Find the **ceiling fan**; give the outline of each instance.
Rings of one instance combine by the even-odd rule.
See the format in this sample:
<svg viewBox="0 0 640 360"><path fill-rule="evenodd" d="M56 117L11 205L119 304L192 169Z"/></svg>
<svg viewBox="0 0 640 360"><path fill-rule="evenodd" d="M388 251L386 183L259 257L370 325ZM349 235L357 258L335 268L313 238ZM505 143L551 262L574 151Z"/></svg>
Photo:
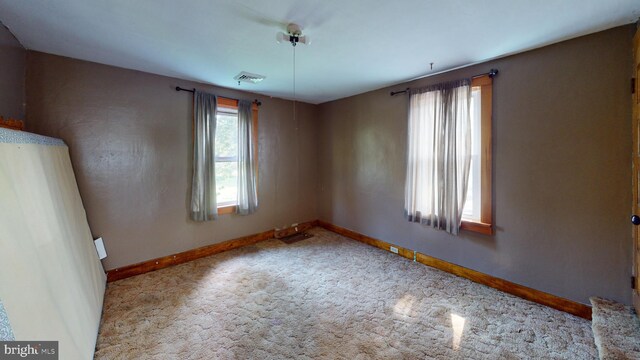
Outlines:
<svg viewBox="0 0 640 360"><path fill-rule="evenodd" d="M290 42L294 47L299 43L307 45L311 44L310 37L302 35L302 28L298 25L294 23L287 24L287 34L279 31L276 35L276 41L279 43L286 41Z"/></svg>

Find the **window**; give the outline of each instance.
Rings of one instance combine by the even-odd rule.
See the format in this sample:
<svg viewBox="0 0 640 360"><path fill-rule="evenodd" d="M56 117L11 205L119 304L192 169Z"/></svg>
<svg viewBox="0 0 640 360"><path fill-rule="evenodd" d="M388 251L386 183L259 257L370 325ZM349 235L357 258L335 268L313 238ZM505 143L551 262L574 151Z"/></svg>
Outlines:
<svg viewBox="0 0 640 360"><path fill-rule="evenodd" d="M481 124L481 88L472 86L471 91L470 111L472 140L471 155L471 161L466 199L462 217L469 220L476 221L480 221L481 217L481 194L480 190L481 186L480 166L481 146L481 138L480 134Z"/></svg>
<svg viewBox="0 0 640 360"><path fill-rule="evenodd" d="M223 207L237 205L237 174L238 149L237 145L238 129L238 118L236 109L224 108L218 110L216 115L215 156L216 197L218 208Z"/></svg>
<svg viewBox="0 0 640 360"><path fill-rule="evenodd" d="M215 158L216 196L218 210L218 214L228 214L234 212L237 205L238 163L238 121L237 100L223 98L219 97L216 115ZM258 113L257 106L253 104L253 130L252 139L254 146L254 151L257 155L257 125Z"/></svg>
<svg viewBox="0 0 640 360"><path fill-rule="evenodd" d="M491 179L492 167L492 149L491 145L492 119L492 79L486 75L472 79L470 112L471 118L472 144L471 152L472 156L466 202L463 211L461 229L487 234L492 234L492 183Z"/></svg>
<svg viewBox="0 0 640 360"><path fill-rule="evenodd" d="M408 122L407 170L405 186L405 214L408 220L445 231L455 235L461 230L473 231L486 234L492 234L491 135L491 94L492 80L488 75L474 78L470 81L465 79L432 85L411 91Z"/></svg>

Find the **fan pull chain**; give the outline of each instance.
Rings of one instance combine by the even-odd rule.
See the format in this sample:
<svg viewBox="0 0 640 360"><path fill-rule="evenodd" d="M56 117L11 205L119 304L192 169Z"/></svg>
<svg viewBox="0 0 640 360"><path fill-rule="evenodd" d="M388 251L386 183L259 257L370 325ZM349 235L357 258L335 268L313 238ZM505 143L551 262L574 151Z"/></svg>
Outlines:
<svg viewBox="0 0 640 360"><path fill-rule="evenodd" d="M293 118L295 122L296 120L296 51L296 47L294 43L293 50L293 100Z"/></svg>

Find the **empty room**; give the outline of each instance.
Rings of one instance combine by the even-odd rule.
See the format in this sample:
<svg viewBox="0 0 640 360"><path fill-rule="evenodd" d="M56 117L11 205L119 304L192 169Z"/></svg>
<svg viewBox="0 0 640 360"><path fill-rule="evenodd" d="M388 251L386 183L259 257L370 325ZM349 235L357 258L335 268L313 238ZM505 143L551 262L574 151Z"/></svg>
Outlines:
<svg viewBox="0 0 640 360"><path fill-rule="evenodd" d="M640 359L640 2L636 0L444 1L190 0L186 1L56 0L0 0L0 359Z"/></svg>

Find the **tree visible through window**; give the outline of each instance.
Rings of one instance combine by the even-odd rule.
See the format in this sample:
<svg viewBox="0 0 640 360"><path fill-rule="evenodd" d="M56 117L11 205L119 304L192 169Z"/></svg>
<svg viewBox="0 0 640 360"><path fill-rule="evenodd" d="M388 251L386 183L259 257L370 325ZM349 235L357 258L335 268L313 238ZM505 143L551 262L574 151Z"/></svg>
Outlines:
<svg viewBox="0 0 640 360"><path fill-rule="evenodd" d="M237 166L238 156L238 120L237 109L221 108L218 112L216 116L217 123L216 127L215 146L215 163L216 193L217 203L218 207L237 205L237 184L238 170Z"/></svg>

